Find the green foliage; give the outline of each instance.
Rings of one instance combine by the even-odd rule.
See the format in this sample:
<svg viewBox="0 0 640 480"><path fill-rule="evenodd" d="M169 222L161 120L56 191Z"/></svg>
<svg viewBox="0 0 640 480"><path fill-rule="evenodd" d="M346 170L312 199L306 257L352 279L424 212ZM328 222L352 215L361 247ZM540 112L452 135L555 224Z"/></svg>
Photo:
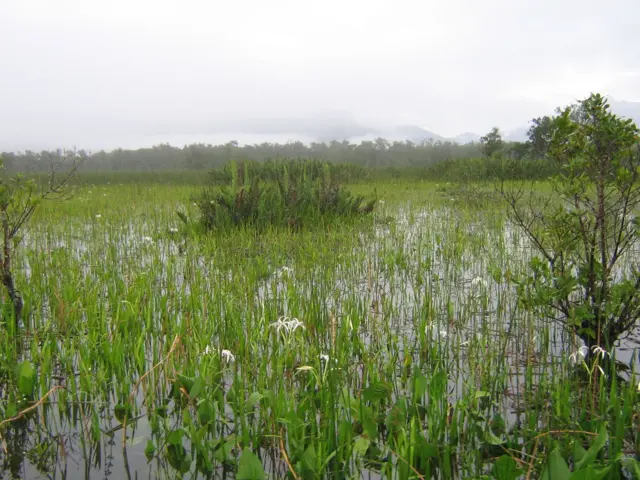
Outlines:
<svg viewBox="0 0 640 480"><path fill-rule="evenodd" d="M16 367L16 373L18 380L18 390L21 395L25 397L32 397L35 389L37 377L36 371L33 366L29 361L23 361Z"/></svg>
<svg viewBox="0 0 640 480"><path fill-rule="evenodd" d="M549 150L549 147L552 140L553 126L552 118L548 116L544 116L536 118L531 121L532 124L527 133L529 140L529 144L532 156L535 158L545 158Z"/></svg>
<svg viewBox="0 0 640 480"><path fill-rule="evenodd" d="M264 480L266 477L263 466L259 459L249 448L245 448L243 451L238 463L238 470L236 476L236 480Z"/></svg>
<svg viewBox="0 0 640 480"><path fill-rule="evenodd" d="M276 158L259 162L254 160L238 161L233 161L212 170L209 174L211 185L228 185L236 179L236 186L244 185L246 173L249 172L252 180L258 179L262 182L280 182L286 174L290 178L300 178L304 176L312 181L325 178L325 170L328 166L331 179L337 183L343 184L366 180L370 174L364 166L348 163L329 163L316 159L294 158Z"/></svg>
<svg viewBox="0 0 640 480"><path fill-rule="evenodd" d="M624 260L638 237L637 209L640 205L640 156L637 149L638 129L630 120L623 120L612 114L605 99L599 95L592 95L577 107L568 108L552 119L548 156L563 168L552 180L553 196L547 201L521 190L502 191L510 207L511 220L527 234L540 256L531 260L530 273L518 282L519 295L525 305L563 322L583 339L589 349L597 344L610 349L619 336L633 327L640 316L640 277L636 262Z"/></svg>
<svg viewBox="0 0 640 480"><path fill-rule="evenodd" d="M492 157L499 152L504 146L504 142L501 135L500 131L496 126L492 130L480 139L480 143L482 144L482 150L484 155L488 158Z"/></svg>
<svg viewBox="0 0 640 480"><path fill-rule="evenodd" d="M309 162L310 174L306 171L305 164L296 163L278 163L277 173L270 173L271 182L263 181L258 177L249 178L252 173L247 163L242 170L233 163L230 168L231 174L231 186L219 189L211 188L194 199L200 211L200 220L205 230L222 231L238 227L249 226L259 229L271 227L286 227L296 230L306 225L325 223L341 218L352 218L368 214L373 211L376 199L365 200L365 196L355 196L334 181L331 175L331 167L326 164L320 172L316 162Z"/></svg>

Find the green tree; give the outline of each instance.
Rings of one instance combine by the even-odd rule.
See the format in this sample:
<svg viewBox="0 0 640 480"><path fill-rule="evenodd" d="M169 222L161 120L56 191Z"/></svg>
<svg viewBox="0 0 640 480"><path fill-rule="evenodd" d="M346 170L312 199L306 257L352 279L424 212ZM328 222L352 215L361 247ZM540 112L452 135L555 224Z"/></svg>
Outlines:
<svg viewBox="0 0 640 480"><path fill-rule="evenodd" d="M562 173L552 178L553 195L542 198L532 190L525 192L524 188L506 190L503 185L502 192L508 203L511 221L526 233L538 254L531 262L529 274L518 285L520 297L525 304L552 319L561 321L581 338L590 350L597 345L609 349L619 337L633 327L640 316L640 278L637 258L629 251L638 239L638 221L636 217L640 203L640 156L638 150L638 129L632 121L619 118L610 112L608 102L600 95L594 94L577 105L567 108L550 120L548 156L562 165Z"/></svg>
<svg viewBox="0 0 640 480"><path fill-rule="evenodd" d="M485 157L489 158L498 152L503 148L504 144L500 130L495 126L491 131L484 136L480 138L480 142L482 145L482 150Z"/></svg>
<svg viewBox="0 0 640 480"><path fill-rule="evenodd" d="M551 140L552 126L552 117L546 116L535 118L531 121L532 124L527 133L532 156L536 158L544 158L547 154Z"/></svg>

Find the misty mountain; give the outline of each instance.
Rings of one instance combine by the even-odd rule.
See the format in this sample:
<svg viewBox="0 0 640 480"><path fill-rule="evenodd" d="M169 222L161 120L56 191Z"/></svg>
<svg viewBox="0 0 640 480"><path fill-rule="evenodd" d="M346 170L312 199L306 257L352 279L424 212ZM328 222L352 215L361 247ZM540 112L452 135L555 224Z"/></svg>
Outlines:
<svg viewBox="0 0 640 480"><path fill-rule="evenodd" d="M529 129L529 125L525 127L519 127L504 133L504 139L508 141L515 142L524 142L528 140L528 136L527 133Z"/></svg>
<svg viewBox="0 0 640 480"><path fill-rule="evenodd" d="M465 144L474 142L478 142L480 140L481 136L472 132L466 132L456 136L451 139L453 142L461 144Z"/></svg>
<svg viewBox="0 0 640 480"><path fill-rule="evenodd" d="M627 118L632 119L636 124L636 125L640 126L640 102L622 101L617 100L611 97L607 97L608 100L611 107L611 111L615 114Z"/></svg>

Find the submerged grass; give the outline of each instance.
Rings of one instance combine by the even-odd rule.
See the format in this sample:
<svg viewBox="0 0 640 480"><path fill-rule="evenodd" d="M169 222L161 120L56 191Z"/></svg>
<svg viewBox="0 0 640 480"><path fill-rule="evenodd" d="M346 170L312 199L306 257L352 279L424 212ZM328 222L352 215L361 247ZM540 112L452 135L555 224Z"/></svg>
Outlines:
<svg viewBox="0 0 640 480"><path fill-rule="evenodd" d="M637 475L638 417L634 343L627 341L611 354L629 364L628 381L586 373L580 362L577 339L521 309L510 280L525 270L531 251L525 239L509 227L499 206L490 195L476 197L473 204L435 184L376 185L379 198L373 221L293 231L267 228L258 235L251 227L198 238L178 230L177 209L196 219L191 187L137 185L80 187L70 202L43 205L25 238L17 266L29 320L18 333L7 322L0 331L0 470L24 477L124 476L129 475L258 478L538 478L566 462L571 470L609 468L601 479ZM353 186L354 193L370 194L373 186Z"/></svg>

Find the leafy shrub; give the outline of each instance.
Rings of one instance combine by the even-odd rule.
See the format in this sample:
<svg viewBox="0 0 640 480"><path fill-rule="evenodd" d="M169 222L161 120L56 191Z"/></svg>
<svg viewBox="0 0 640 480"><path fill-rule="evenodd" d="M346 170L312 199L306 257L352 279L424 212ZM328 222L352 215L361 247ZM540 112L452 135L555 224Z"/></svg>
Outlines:
<svg viewBox="0 0 640 480"><path fill-rule="evenodd" d="M295 174L291 174L287 164L281 164L271 181L266 181L257 176L250 179L249 164L245 163L241 170L233 161L229 168L231 175L230 186L219 188L212 187L204 191L194 200L200 211L200 221L205 230L223 230L244 226L250 226L261 229L272 226L299 229L306 225L315 224L325 224L339 218L353 218L373 212L376 199L366 200L364 196L354 196L332 178L330 165L324 165L322 177L318 174L316 162L309 162L310 175L304 165L295 164Z"/></svg>

